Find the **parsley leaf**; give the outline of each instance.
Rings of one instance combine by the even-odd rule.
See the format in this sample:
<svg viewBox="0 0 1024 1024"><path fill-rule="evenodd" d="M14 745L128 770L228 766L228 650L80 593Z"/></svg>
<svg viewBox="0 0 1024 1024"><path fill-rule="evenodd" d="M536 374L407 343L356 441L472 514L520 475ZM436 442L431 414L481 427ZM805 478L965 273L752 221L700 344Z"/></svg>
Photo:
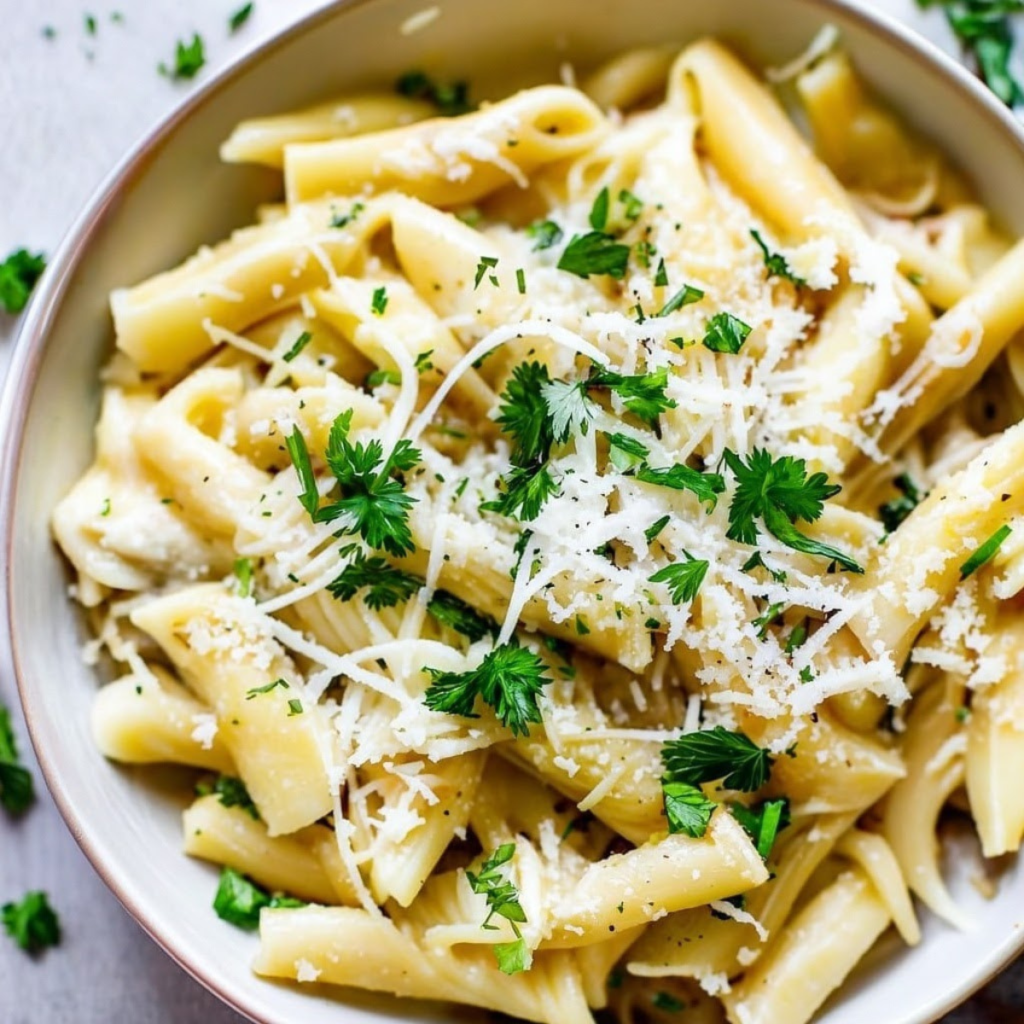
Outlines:
<svg viewBox="0 0 1024 1024"><path fill-rule="evenodd" d="M649 545L655 540L669 523L671 519L671 515L665 515L658 519L649 527L645 531L645 537Z"/></svg>
<svg viewBox="0 0 1024 1024"><path fill-rule="evenodd" d="M516 735L529 735L529 724L543 721L536 701L544 684L552 681L544 674L546 665L539 656L513 641L490 651L477 668L460 673L425 667L424 671L430 676L432 681L424 696L425 705L432 710L472 718L479 717L474 709L477 696L494 709L500 721Z"/></svg>
<svg viewBox="0 0 1024 1024"><path fill-rule="evenodd" d="M479 641L488 635L497 636L500 628L497 622L489 616L476 610L454 595L444 590L437 590L428 603L427 608L431 615L443 626L453 629L465 636L472 642Z"/></svg>
<svg viewBox="0 0 1024 1024"><path fill-rule="evenodd" d="M750 234L762 252L767 276L770 277L774 276L788 280L798 286L806 285L806 281L793 273L785 257L779 253L771 251L760 234L756 229L751 229Z"/></svg>
<svg viewBox="0 0 1024 1024"><path fill-rule="evenodd" d="M161 62L158 66L159 73L175 81L180 80L190 80L199 72L206 62L203 39L198 33L194 33L191 41L177 40L174 63L173 68Z"/></svg>
<svg viewBox="0 0 1024 1024"><path fill-rule="evenodd" d="M1009 525L1004 524L981 545L972 554L960 567L960 579L964 580L990 561L995 556L1005 540L1011 535L1012 531Z"/></svg>
<svg viewBox="0 0 1024 1024"><path fill-rule="evenodd" d="M468 84L463 81L444 83L437 82L420 70L415 70L402 75L395 84L396 92L406 97L424 99L436 106L440 115L448 117L462 115L475 109L475 105L470 101Z"/></svg>
<svg viewBox="0 0 1024 1024"><path fill-rule="evenodd" d="M558 485L551 473L548 464L537 467L514 467L500 481L503 488L496 500L481 503L480 509L519 519L523 521L531 521L537 517L545 502L551 497L560 493Z"/></svg>
<svg viewBox="0 0 1024 1024"><path fill-rule="evenodd" d="M594 413L593 404L587 394L585 381L579 381L572 383L560 380L556 380L541 385L541 395L551 419L551 432L555 441L563 444L572 433L579 433L586 437Z"/></svg>
<svg viewBox="0 0 1024 1024"><path fill-rule="evenodd" d="M721 780L725 788L749 792L755 791L765 785L768 780L774 759L767 750L759 747L741 732L727 730L718 725L713 730L693 732L665 743L660 756L670 780L685 782L695 786Z"/></svg>
<svg viewBox="0 0 1024 1024"><path fill-rule="evenodd" d="M291 908L306 906L305 902L294 898L280 895L271 896L268 892L240 873L229 867L223 867L213 905L218 917L244 930L255 931L259 926L260 911L264 909Z"/></svg>
<svg viewBox="0 0 1024 1024"><path fill-rule="evenodd" d="M381 441L374 439L365 445L361 442L351 443L348 439L353 410L347 410L336 418L331 428L325 459L341 490L342 497L335 501L320 507L317 488L304 438L297 427L285 442L303 488L299 500L314 522L331 522L346 516L350 523L340 531L344 534L359 533L371 548L382 549L399 558L415 549L408 522L409 512L416 499L406 494L402 484L394 475L411 471L421 460L421 453L406 440L400 440L385 460Z"/></svg>
<svg viewBox="0 0 1024 1024"><path fill-rule="evenodd" d="M676 401L667 397L668 367L663 367L658 370L648 373L636 375L624 375L605 369L599 369L592 373L586 382L588 387L606 387L618 396L626 409L650 426L655 426L661 412L677 407Z"/></svg>
<svg viewBox="0 0 1024 1024"><path fill-rule="evenodd" d="M603 433L609 444L609 460L614 467L621 472L629 472L643 464L649 455L649 449L639 441L627 435L620 433Z"/></svg>
<svg viewBox="0 0 1024 1024"><path fill-rule="evenodd" d="M273 681L262 686L251 688L246 691L246 701L250 700L279 688L286 689L290 688L288 682L282 678L278 678Z"/></svg>
<svg viewBox="0 0 1024 1024"><path fill-rule="evenodd" d="M598 194L594 201L588 218L591 227L597 232L604 232L607 225L610 200L609 191L607 187L603 187Z"/></svg>
<svg viewBox="0 0 1024 1024"><path fill-rule="evenodd" d="M250 18L254 8L254 2L248 2L234 12L229 19L229 29L232 34L240 30Z"/></svg>
<svg viewBox="0 0 1024 1024"><path fill-rule="evenodd" d="M234 561L233 567L233 571L236 581L236 592L239 597L249 597L252 592L253 564L251 558L239 558Z"/></svg>
<svg viewBox="0 0 1024 1024"><path fill-rule="evenodd" d="M238 807L245 811L255 820L260 820L260 814L245 785L240 778L224 775L219 775L212 785L206 783L202 783L196 786L196 793L201 796L214 795L218 797L220 803L226 807Z"/></svg>
<svg viewBox="0 0 1024 1024"><path fill-rule="evenodd" d="M657 571L648 578L650 582L667 584L673 603L677 605L695 599L709 567L709 561L696 559L684 549L683 554L686 560L668 565Z"/></svg>
<svg viewBox="0 0 1024 1024"><path fill-rule="evenodd" d="M563 237L563 232L560 226L552 220L536 220L525 229L528 237L534 240L533 251L538 251L550 248L559 243Z"/></svg>
<svg viewBox="0 0 1024 1024"><path fill-rule="evenodd" d="M476 267L474 282L474 291L478 289L484 277L489 274L489 279L492 285L497 287L499 283L497 276L489 272L494 270L500 260L497 257L481 256Z"/></svg>
<svg viewBox="0 0 1024 1024"><path fill-rule="evenodd" d="M641 466L635 475L638 480L676 490L686 490L696 495L699 501L709 503L709 512L716 507L718 495L725 491L725 482L723 477L716 473L704 473L681 464L676 464L669 467L652 468L646 465Z"/></svg>
<svg viewBox="0 0 1024 1024"><path fill-rule="evenodd" d="M704 346L710 350L721 353L734 354L738 353L751 332L752 328L728 312L720 312L711 317L707 324L706 331L703 341Z"/></svg>
<svg viewBox="0 0 1024 1024"><path fill-rule="evenodd" d="M486 896L488 914L481 927L485 929L496 928L489 923L495 915L507 920L517 938L515 942L498 944L493 948L500 970L510 975L530 968L532 961L532 952L528 949L517 925L528 921L521 905L517 887L502 874L500 869L512 860L516 851L515 843L506 843L496 849L483 861L478 874L466 869L466 876L474 893Z"/></svg>
<svg viewBox="0 0 1024 1024"><path fill-rule="evenodd" d="M382 316L386 310L388 302L386 287L380 286L374 290L371 299L371 312L376 316Z"/></svg>
<svg viewBox="0 0 1024 1024"><path fill-rule="evenodd" d="M20 948L29 953L37 953L48 947L58 945L61 936L59 920L55 912L49 903L45 893L41 891L31 891L26 894L20 903L9 902L0 907L0 915L7 933Z"/></svg>
<svg viewBox="0 0 1024 1024"><path fill-rule="evenodd" d="M733 815L753 841L762 859L767 860L773 848L778 833L789 825L791 820L789 802L786 798L767 801L748 807L738 803L729 804Z"/></svg>
<svg viewBox="0 0 1024 1024"><path fill-rule="evenodd" d="M664 317L687 305L695 303L704 297L704 292L697 288L686 284L674 294L654 316L659 317ZM659 267L659 276L664 268L663 260Z"/></svg>
<svg viewBox="0 0 1024 1024"><path fill-rule="evenodd" d="M35 797L32 777L28 770L20 763L10 714L7 708L0 704L0 803L10 814L21 814L31 805Z"/></svg>
<svg viewBox="0 0 1024 1024"><path fill-rule="evenodd" d="M360 591L365 589L364 602L369 609L378 610L404 602L418 592L425 582L422 578L392 566L380 555L368 557L363 552L358 552L326 589L336 600L349 601Z"/></svg>
<svg viewBox="0 0 1024 1024"><path fill-rule="evenodd" d="M841 487L829 483L826 474L819 472L807 476L805 460L787 456L774 460L766 450L755 448L746 462L729 448L723 454L726 463L738 482L729 510L729 538L747 544L755 544L759 533L755 520L760 517L768 531L785 545L807 554L824 557L855 573L864 572L860 565L843 552L805 536L795 528L797 520L815 521L820 517L825 500L839 493Z"/></svg>
<svg viewBox="0 0 1024 1024"><path fill-rule="evenodd" d="M878 510L886 532L891 533L895 531L925 497L918 489L909 475L904 473L896 477L893 481L893 486L900 492L901 496L881 505Z"/></svg>
<svg viewBox="0 0 1024 1024"><path fill-rule="evenodd" d="M625 276L630 252L630 246L616 242L613 236L600 231L592 231L582 235L575 235L563 251L557 264L557 268L574 274L582 278L587 278L591 275L606 275L616 279L621 279Z"/></svg>
<svg viewBox="0 0 1024 1024"><path fill-rule="evenodd" d="M548 458L550 448L555 440L548 414L548 406L543 394L544 388L552 383L546 367L538 362L526 362L515 367L501 397L502 401L496 421L503 431L513 439L512 461L515 466L525 467Z"/></svg>
<svg viewBox="0 0 1024 1024"><path fill-rule="evenodd" d="M41 253L34 255L24 249L18 249L8 255L0 266L0 304L8 314L19 314L26 305L33 289L46 267L45 257Z"/></svg>
<svg viewBox="0 0 1024 1024"><path fill-rule="evenodd" d="M358 218L358 217L365 209L365 204L359 201L355 201L346 213L342 214L334 213L330 221L330 226L336 228L343 229Z"/></svg>
<svg viewBox="0 0 1024 1024"><path fill-rule="evenodd" d="M704 836L713 813L717 805L714 801L707 799L701 789L691 784L666 778L662 780L664 814L667 818L670 834L684 834L694 838L700 838Z"/></svg>

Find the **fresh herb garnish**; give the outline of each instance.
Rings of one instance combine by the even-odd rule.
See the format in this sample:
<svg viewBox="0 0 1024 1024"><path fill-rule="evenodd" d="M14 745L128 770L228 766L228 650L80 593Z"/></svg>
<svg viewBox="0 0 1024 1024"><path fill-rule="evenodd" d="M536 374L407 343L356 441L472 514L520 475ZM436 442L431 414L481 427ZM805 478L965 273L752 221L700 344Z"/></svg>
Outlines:
<svg viewBox="0 0 1024 1024"><path fill-rule="evenodd" d="M361 442L352 443L348 440L353 410L348 410L336 418L331 428L325 459L341 490L340 499L322 506L304 437L298 427L286 439L286 445L302 486L299 500L314 522L332 522L345 516L349 522L340 532L344 534L359 533L371 548L385 550L398 558L416 549L408 523L409 512L416 499L406 494L402 484L395 476L412 470L421 460L421 454L407 439L400 440L385 460L381 442L377 438L365 445Z"/></svg>
<svg viewBox="0 0 1024 1024"><path fill-rule="evenodd" d="M663 991L656 991L653 996L651 1002L655 1008L668 1012L679 1012L685 1009L686 1004L670 993Z"/></svg>
<svg viewBox="0 0 1024 1024"><path fill-rule="evenodd" d="M234 561L233 567L233 571L236 581L236 594L241 597L249 597L252 592L253 570L252 560L249 558L239 558Z"/></svg>
<svg viewBox="0 0 1024 1024"><path fill-rule="evenodd" d="M665 515L658 519L649 527L645 531L645 537L648 543L652 543L661 533L671 520L670 515Z"/></svg>
<svg viewBox="0 0 1024 1024"><path fill-rule="evenodd" d="M493 272L499 261L497 257L481 256L476 267L474 282L474 291L478 289L485 276L487 276L491 284L496 287L500 286L497 276Z"/></svg>
<svg viewBox="0 0 1024 1024"><path fill-rule="evenodd" d="M312 340L312 334L308 331L303 331L296 339L288 351L282 355L283 361L290 363L295 359Z"/></svg>
<svg viewBox="0 0 1024 1024"><path fill-rule="evenodd" d="M667 366L645 374L627 375L604 369L595 370L585 383L587 387L606 387L619 397L625 409L650 426L656 425L660 413L677 406L675 400L667 397L668 373Z"/></svg>
<svg viewBox="0 0 1024 1024"><path fill-rule="evenodd" d="M719 312L710 318L707 324L703 343L705 347L712 351L721 353L734 354L738 353L751 332L751 327L728 312Z"/></svg>
<svg viewBox="0 0 1024 1024"><path fill-rule="evenodd" d="M379 368L368 373L365 379L365 385L370 391L384 384L390 384L396 386L401 386L401 375L397 370Z"/></svg>
<svg viewBox="0 0 1024 1024"><path fill-rule="evenodd" d="M288 709L289 707L288 716L290 717L302 714L303 712L303 706L300 699L294 698L288 700Z"/></svg>
<svg viewBox="0 0 1024 1024"><path fill-rule="evenodd" d="M598 194L594 201L588 218L591 227L597 232L604 232L607 224L610 200L609 191L607 187L603 187Z"/></svg>
<svg viewBox="0 0 1024 1024"><path fill-rule="evenodd" d="M455 630L474 642L478 641L489 635L496 636L499 631L498 623L488 615L477 611L454 595L444 590L437 590L426 606L428 611L441 625Z"/></svg>
<svg viewBox="0 0 1024 1024"><path fill-rule="evenodd" d="M770 605L763 614L753 620L752 625L758 628L757 639L764 639L767 634L768 627L779 619L785 609L785 605L782 601Z"/></svg>
<svg viewBox="0 0 1024 1024"><path fill-rule="evenodd" d="M901 496L893 499L880 506L878 511L886 532L891 533L895 531L923 499L926 495L919 490L908 474L902 473L893 480L893 486L899 491Z"/></svg>
<svg viewBox="0 0 1024 1024"><path fill-rule="evenodd" d="M695 303L704 297L704 291L686 284L673 295L655 315L659 317L664 317L687 305ZM664 268L663 260L659 268L659 273Z"/></svg>
<svg viewBox="0 0 1024 1024"><path fill-rule="evenodd" d="M707 799L700 788L692 784L665 777L662 781L664 815L667 817L669 834L684 834L694 838L701 838L705 834L712 815L717 805L714 801Z"/></svg>
<svg viewBox="0 0 1024 1024"><path fill-rule="evenodd" d="M385 286L379 286L374 290L371 300L371 312L376 316L382 316L386 310L388 302L387 292Z"/></svg>
<svg viewBox="0 0 1024 1024"><path fill-rule="evenodd" d="M546 501L560 492L558 484L546 464L538 467L514 467L500 479L501 489L496 499L481 504L479 509L524 521L531 521L537 517Z"/></svg>
<svg viewBox="0 0 1024 1024"><path fill-rule="evenodd" d="M6 707L0 704L0 803L10 814L21 814L30 806L34 799L34 789L32 776L19 759L10 713Z"/></svg>
<svg viewBox="0 0 1024 1024"><path fill-rule="evenodd" d="M359 201L355 201L345 214L341 214L337 213L333 214L329 226L341 229L347 227L350 223L354 222L365 209L365 205Z"/></svg>
<svg viewBox="0 0 1024 1024"><path fill-rule="evenodd" d="M768 860L778 834L791 823L789 801L783 798L766 801L749 807L736 803L729 804L732 814L752 839L762 859Z"/></svg>
<svg viewBox="0 0 1024 1024"><path fill-rule="evenodd" d="M308 905L303 901L283 895L271 896L267 891L230 867L223 867L213 905L214 910L221 919L245 930L253 931L258 928L261 909L296 908Z"/></svg>
<svg viewBox="0 0 1024 1024"><path fill-rule="evenodd" d="M997 553L1005 540L1012 534L1011 526L1004 524L981 545L972 554L960 567L960 579L964 580L990 561Z"/></svg>
<svg viewBox="0 0 1024 1024"><path fill-rule="evenodd" d="M806 281L793 272L784 256L769 249L759 232L755 229L751 229L750 234L762 251L767 277L774 276L788 280L798 286L806 285Z"/></svg>
<svg viewBox="0 0 1024 1024"><path fill-rule="evenodd" d="M212 784L206 783L201 783L196 786L196 793L201 796L212 795L217 796L221 804L226 807L238 807L246 812L255 820L260 820L260 814L245 785L240 778L230 776L220 775Z"/></svg>
<svg viewBox="0 0 1024 1024"><path fill-rule="evenodd" d="M234 12L229 18L229 29L231 33L235 33L241 29L249 19L254 9L254 2L248 2Z"/></svg>
<svg viewBox="0 0 1024 1024"><path fill-rule="evenodd" d="M470 102L468 84L463 81L441 83L434 80L423 71L415 70L402 75L397 81L395 87L398 94L411 98L424 99L436 106L440 115L448 117L462 115L475 109L475 105Z"/></svg>
<svg viewBox="0 0 1024 1024"><path fill-rule="evenodd" d="M725 482L723 477L716 473L704 473L681 464L675 464L670 467L661 467L653 468L644 464L636 471L636 478L641 481L676 490L692 492L701 502L709 503L709 513L716 507L718 496L725 491Z"/></svg>
<svg viewBox="0 0 1024 1024"><path fill-rule="evenodd" d="M327 590L336 599L349 602L358 592L366 590L362 598L369 609L376 610L394 606L409 599L421 589L425 582L422 578L392 566L380 555L369 556L359 551L335 579L327 585Z"/></svg>
<svg viewBox="0 0 1024 1024"><path fill-rule="evenodd" d="M288 682L282 678L278 678L273 681L262 686L251 688L246 691L246 701L250 700L279 688L286 689L290 688Z"/></svg>
<svg viewBox="0 0 1024 1024"><path fill-rule="evenodd" d="M538 220L529 225L526 229L527 236L534 240L533 251L543 250L552 247L560 242L563 236L563 232L560 226L552 220Z"/></svg>
<svg viewBox="0 0 1024 1024"><path fill-rule="evenodd" d="M727 730L720 725L710 730L693 732L665 743L661 752L661 758L669 778L695 786L721 780L725 788L747 792L752 792L764 786L768 780L774 759L767 750L759 747L741 732Z"/></svg>
<svg viewBox="0 0 1024 1024"><path fill-rule="evenodd" d="M530 968L532 961L532 953L527 947L518 925L526 922L527 918L521 905L517 887L499 870L513 859L516 851L515 843L506 843L499 847L484 860L477 874L466 868L466 876L474 893L486 896L488 915L480 927L491 930L498 927L489 923L496 914L508 921L516 937L514 942L494 945L495 956L500 970L507 974L513 974Z"/></svg>
<svg viewBox="0 0 1024 1024"><path fill-rule="evenodd" d="M41 891L31 891L26 894L20 903L11 902L4 904L0 910L0 915L7 933L21 949L31 954L39 953L44 949L58 944L61 936L59 919L48 901L47 895Z"/></svg>
<svg viewBox="0 0 1024 1024"><path fill-rule="evenodd" d="M805 460L787 456L774 460L766 450L755 448L746 461L728 448L722 456L739 483L730 504L728 538L754 546L759 535L756 519L760 518L768 531L785 545L803 553L824 557L855 573L863 573L862 567L843 552L805 536L796 529L795 523L799 520L814 522L820 517L825 500L839 493L841 487L829 483L826 474L818 472L808 476Z"/></svg>
<svg viewBox="0 0 1024 1024"><path fill-rule="evenodd" d="M587 278L592 275L606 275L616 279L621 279L625 276L630 252L630 247L616 241L614 237L601 231L592 231L582 235L575 235L563 251L557 264L557 268L574 274L582 278Z"/></svg>
<svg viewBox="0 0 1024 1024"><path fill-rule="evenodd" d="M162 62L158 66L159 73L173 80L191 80L206 63L203 38L195 32L191 41L178 40L176 44L174 63L172 67Z"/></svg>
<svg viewBox="0 0 1024 1024"><path fill-rule="evenodd" d="M34 287L46 267L45 257L41 253L33 255L25 249L18 249L8 255L0 267L0 303L8 314L19 314L26 305Z"/></svg>
<svg viewBox="0 0 1024 1024"><path fill-rule="evenodd" d="M666 584L674 604L680 604L695 599L709 567L709 561L696 559L684 549L682 553L686 559L663 567L647 578L650 582Z"/></svg>
<svg viewBox="0 0 1024 1024"><path fill-rule="evenodd" d="M649 449L641 442L627 435L618 432L604 434L609 444L609 461L619 472L628 473L644 463L649 455Z"/></svg>
<svg viewBox="0 0 1024 1024"><path fill-rule="evenodd" d="M529 735L529 723L540 723L542 719L537 700L544 684L552 682L545 674L546 664L537 655L513 641L490 651L476 668L463 672L454 672L425 667L425 671L432 679L423 699L431 710L473 718L479 717L474 708L478 696L494 710L500 721L516 735Z"/></svg>
<svg viewBox="0 0 1024 1024"><path fill-rule="evenodd" d="M527 290L526 284L525 271L523 268L518 268L516 271L517 290L520 295L525 295Z"/></svg>

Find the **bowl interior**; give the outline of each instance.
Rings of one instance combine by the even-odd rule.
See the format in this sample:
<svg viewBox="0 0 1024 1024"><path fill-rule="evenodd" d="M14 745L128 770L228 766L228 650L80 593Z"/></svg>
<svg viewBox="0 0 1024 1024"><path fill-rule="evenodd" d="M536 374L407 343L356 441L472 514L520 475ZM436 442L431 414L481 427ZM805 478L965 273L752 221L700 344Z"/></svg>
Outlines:
<svg viewBox="0 0 1024 1024"><path fill-rule="evenodd" d="M95 751L89 728L90 703L98 680L79 654L84 628L67 596L68 576L48 533L49 512L90 461L92 429L100 399L97 372L112 343L106 296L112 288L139 281L250 220L254 206L280 191L276 175L219 164L217 146L241 117L277 112L366 85L383 85L414 66L471 81L475 96L496 96L528 81L555 80L564 61L581 68L630 46L686 42L704 34L717 34L758 64L779 64L799 53L826 21L839 26L846 47L869 82L912 124L932 137L973 180L981 198L1010 232L1024 234L1024 147L1011 119L953 64L906 35L834 0L635 0L627 5L615 0L438 0L439 17L413 36L400 33L401 23L423 6L421 0L363 0L320 12L212 84L129 159L67 239L25 326L5 395L7 596L17 671L30 727L48 781L76 837L119 897L172 956L241 1011L268 1024L334 1022L341 1001L352 1024L393 1019L453 1019L450 1009L308 988L306 992L257 980L249 971L256 940L217 920L210 907L215 881L213 870L180 854L181 802L164 774L120 769ZM924 914L925 942L914 951L887 945L822 1014L821 1024L859 1024L872 1019L894 1024L925 1024L957 1001L1002 965L1024 942L1024 870L1011 865L1001 879L999 898L986 903L972 887L973 859L956 859L952 889L977 922L976 930L958 934Z"/></svg>

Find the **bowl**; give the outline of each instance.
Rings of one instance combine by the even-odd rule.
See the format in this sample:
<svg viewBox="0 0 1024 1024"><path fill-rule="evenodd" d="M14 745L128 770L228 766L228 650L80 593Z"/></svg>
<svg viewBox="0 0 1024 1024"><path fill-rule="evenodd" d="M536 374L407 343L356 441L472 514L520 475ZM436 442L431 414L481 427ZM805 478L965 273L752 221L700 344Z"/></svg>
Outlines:
<svg viewBox="0 0 1024 1024"><path fill-rule="evenodd" d="M15 669L29 727L47 782L74 836L108 885L152 937L191 974L241 1013L266 1024L452 1019L451 1008L268 983L249 973L256 940L219 921L209 907L216 880L212 869L181 854L179 802L166 774L117 768L96 752L88 721L97 675L80 657L85 627L67 595L68 572L49 535L50 510L88 464L99 399L98 370L112 343L106 297L112 288L144 279L250 220L255 206L280 192L279 178L263 170L220 164L217 146L242 117L280 112L364 85L388 83L413 66L471 80L477 96L494 96L528 82L555 78L565 61L582 68L625 48L718 35L759 65L781 64L800 52L824 22L833 23L867 82L915 127L930 136L974 182L980 198L1012 234L1024 234L1024 135L1014 120L964 69L903 27L842 0L637 0L516 0L437 0L437 16L418 33L402 33L403 23L423 8L423 0L353 0L328 7L304 19L211 81L137 147L108 179L59 249L25 322L1 403L4 446L2 527L6 557L5 601ZM1000 880L998 899L986 903L972 886L973 859L959 856L951 862L952 889L976 925L959 933L924 914L924 942L914 950L883 946L819 1015L819 1024L927 1024L968 996L1024 947L1024 868L1012 863Z"/></svg>

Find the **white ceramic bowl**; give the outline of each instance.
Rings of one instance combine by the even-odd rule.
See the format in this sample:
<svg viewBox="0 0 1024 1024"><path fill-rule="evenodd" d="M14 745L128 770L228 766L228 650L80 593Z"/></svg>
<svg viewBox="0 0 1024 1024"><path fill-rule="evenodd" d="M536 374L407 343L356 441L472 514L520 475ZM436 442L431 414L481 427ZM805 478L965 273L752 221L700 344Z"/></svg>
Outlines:
<svg viewBox="0 0 1024 1024"><path fill-rule="evenodd" d="M30 730L47 780L71 830L98 871L138 921L188 971L245 1015L267 1024L453 1019L451 1008L270 984L249 973L256 940L219 921L210 908L215 872L180 853L181 786L173 786L174 774L120 769L99 756L89 734L89 708L98 679L79 657L84 628L67 596L68 575L48 533L49 512L89 462L99 395L97 372L111 345L107 293L175 264L202 243L215 241L251 217L254 206L279 190L278 178L264 171L222 166L217 145L244 116L279 112L362 85L387 83L414 66L472 80L476 96L497 95L527 81L554 77L565 60L582 67L630 46L719 35L759 64L780 63L799 53L824 22L834 23L862 74L910 123L932 137L972 178L982 199L1013 234L1024 234L1024 139L1015 121L959 66L904 29L838 0L437 0L441 15L420 33L404 37L398 26L424 5L423 0L355 0L315 14L212 81L139 146L108 180L61 247L26 320L3 399L2 529L7 552L6 599L16 670ZM923 945L912 951L887 945L823 1011L820 1024L927 1024L955 1005L1004 965L1024 944L1024 869L1009 867L996 900L985 903L969 883L970 870L961 859L952 887L977 924L970 933L956 933L925 914Z"/></svg>

